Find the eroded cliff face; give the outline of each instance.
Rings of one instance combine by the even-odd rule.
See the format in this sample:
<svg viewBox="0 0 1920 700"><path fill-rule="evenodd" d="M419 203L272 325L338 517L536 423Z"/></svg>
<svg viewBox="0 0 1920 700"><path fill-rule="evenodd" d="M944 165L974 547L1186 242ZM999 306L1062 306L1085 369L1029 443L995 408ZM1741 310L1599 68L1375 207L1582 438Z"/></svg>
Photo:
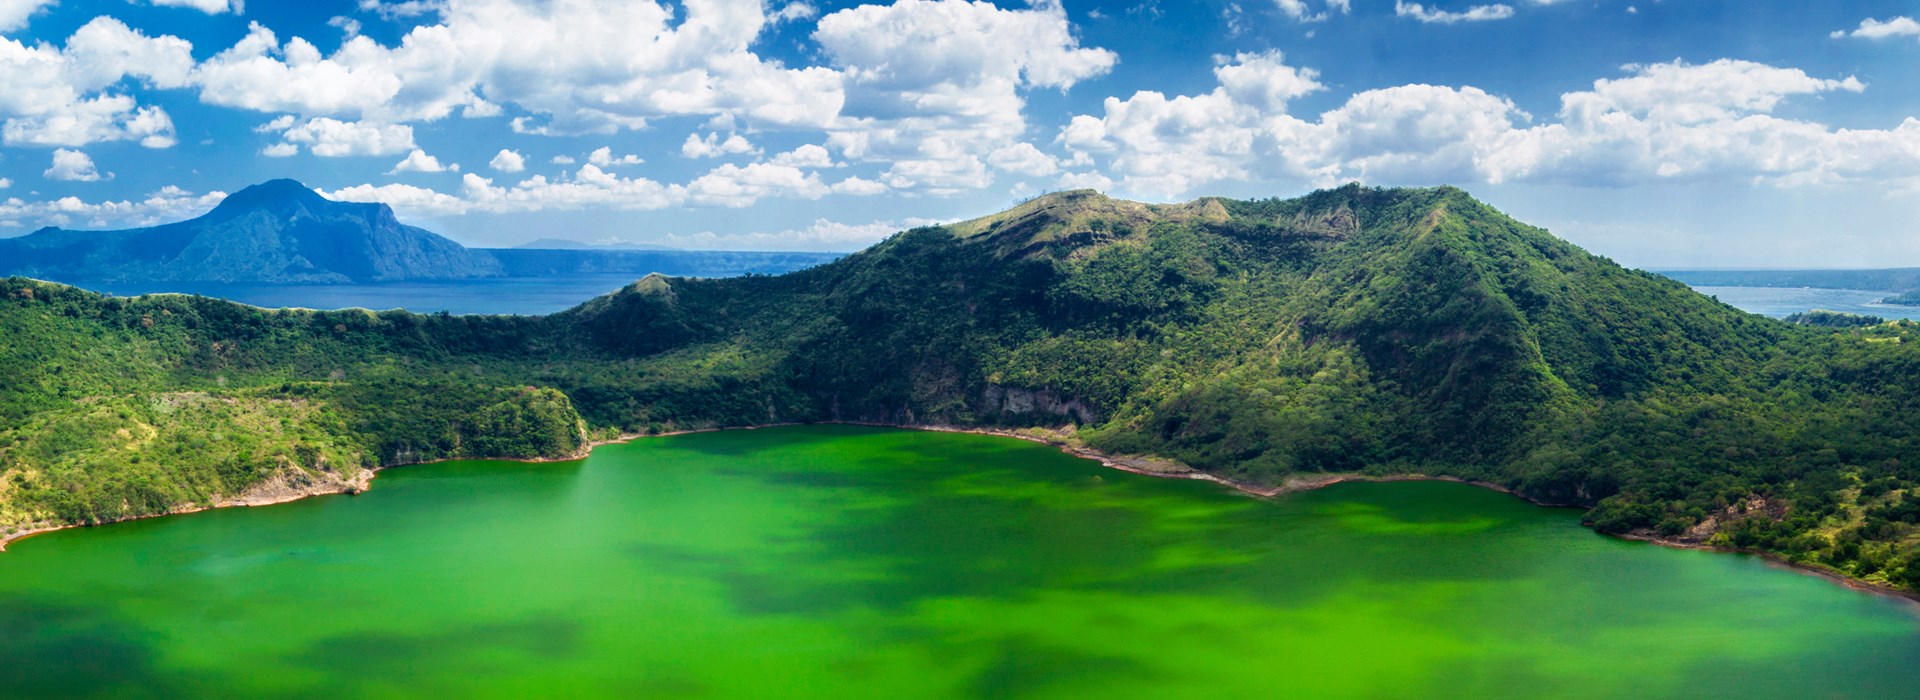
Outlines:
<svg viewBox="0 0 1920 700"><path fill-rule="evenodd" d="M1050 417L1082 424L1098 423L1101 417L1080 399L1062 395L1050 389L1036 389L990 384L983 390L981 412L988 415L1006 415L1026 417Z"/></svg>
<svg viewBox="0 0 1920 700"><path fill-rule="evenodd" d="M213 507L253 506L283 503L310 496L340 493L358 493L366 490L374 474L374 470L357 467L340 470L311 470L288 466L274 472L268 477L237 495L220 497L213 503Z"/></svg>

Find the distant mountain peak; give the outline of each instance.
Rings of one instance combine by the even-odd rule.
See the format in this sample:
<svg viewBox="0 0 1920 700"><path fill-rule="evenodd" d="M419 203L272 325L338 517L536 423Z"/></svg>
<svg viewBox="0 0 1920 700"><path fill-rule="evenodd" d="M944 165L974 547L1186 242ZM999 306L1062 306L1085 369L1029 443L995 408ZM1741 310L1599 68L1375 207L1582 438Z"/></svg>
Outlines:
<svg viewBox="0 0 1920 700"><path fill-rule="evenodd" d="M274 179L233 192L205 216L155 227L105 232L79 232L50 229L0 245L0 272L67 279L333 283L425 279L455 279L500 275L499 260L428 231L400 223L386 204L332 201L295 179Z"/></svg>
<svg viewBox="0 0 1920 700"><path fill-rule="evenodd" d="M261 212L272 218L288 221L298 218L303 214L318 218L360 220L375 228L403 227L390 206L384 203L342 201L330 199L300 182L292 179L275 179L244 188L230 195L204 217L215 220L235 218Z"/></svg>
<svg viewBox="0 0 1920 700"><path fill-rule="evenodd" d="M225 198L215 210L243 207L251 208L287 202L295 202L312 205L313 204L333 203L311 188L296 180L283 178L270 180L243 188Z"/></svg>
<svg viewBox="0 0 1920 700"><path fill-rule="evenodd" d="M949 230L964 238L989 242L997 248L1003 257L1021 257L1049 251L1056 253L1085 254L1111 241L1144 235L1147 228L1157 221L1224 221L1229 215L1214 198L1205 198L1179 204L1151 204L1113 198L1092 189L1079 189L1045 194L1026 201L1006 211L949 225Z"/></svg>

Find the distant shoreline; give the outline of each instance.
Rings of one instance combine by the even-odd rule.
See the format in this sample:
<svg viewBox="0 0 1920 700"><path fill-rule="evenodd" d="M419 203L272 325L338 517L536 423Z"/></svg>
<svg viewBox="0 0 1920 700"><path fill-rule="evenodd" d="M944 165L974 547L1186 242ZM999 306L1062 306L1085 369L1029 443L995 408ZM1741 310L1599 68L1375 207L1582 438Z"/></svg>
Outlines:
<svg viewBox="0 0 1920 700"><path fill-rule="evenodd" d="M361 493L369 489L379 470L469 460L553 463L586 459L594 448L646 439L714 432L817 425L845 425L918 431L972 434L1017 439L1054 447L1071 456L1094 461L1108 468L1149 477L1208 481L1258 498L1273 498L1351 482L1439 481L1463 484L1500 492L1544 508L1584 508L1576 505L1550 503L1532 499L1499 484L1445 475L1409 474L1372 475L1357 473L1339 473L1290 476L1278 486L1260 486L1208 474L1166 458L1138 455L1114 455L1070 441L1045 429L1020 429L932 424L904 424L855 421L776 422L762 425L691 428L655 433L626 433L613 438L589 441L567 457L547 458L463 457L388 465L363 470L359 478L344 484L334 482L309 492L292 492L264 498L243 496L219 500L210 505L179 506L167 512L137 516L89 524L75 524L39 527L0 537L0 553L13 541L58 531L200 512L220 508L276 505L318 496ZM1872 583L1829 569L1789 561L1767 552L1724 547L1643 535L1603 533L1593 529L1598 535L1670 548L1756 556L1786 570L1816 576L1859 592L1893 598L1920 606L1920 593Z"/></svg>
<svg viewBox="0 0 1920 700"><path fill-rule="evenodd" d="M1859 579L1827 568L1790 561L1766 551L1721 546L1667 539L1655 536L1600 533L1618 539L1640 542L1676 549L1703 551L1722 554L1735 554L1755 556L1774 566L1797 573L1818 577L1860 592L1896 598L1920 607L1920 592L1886 586Z"/></svg>
<svg viewBox="0 0 1920 700"><path fill-rule="evenodd" d="M1006 429L933 425L911 425L851 422L837 422L843 424L941 432L965 433L1015 438L1053 446L1071 455L1095 461L1109 468L1152 477L1210 481L1256 497L1271 498L1352 482L1438 481L1465 484L1506 494L1540 507L1587 509L1583 506L1545 502L1528 497L1500 484L1445 475L1409 474L1372 475L1357 473L1320 474L1311 476L1293 475L1277 486L1268 487L1240 482L1205 473L1161 458L1117 456L1060 439ZM1596 534L1621 540L1641 542L1668 548L1756 556L1775 566L1798 573L1819 577L1859 592L1883 596L1920 606L1920 592L1886 586L1866 581L1829 569L1790 561L1768 552L1681 541L1651 536L1606 533L1587 528ZM1139 467L1138 461L1158 462L1175 465L1173 471Z"/></svg>

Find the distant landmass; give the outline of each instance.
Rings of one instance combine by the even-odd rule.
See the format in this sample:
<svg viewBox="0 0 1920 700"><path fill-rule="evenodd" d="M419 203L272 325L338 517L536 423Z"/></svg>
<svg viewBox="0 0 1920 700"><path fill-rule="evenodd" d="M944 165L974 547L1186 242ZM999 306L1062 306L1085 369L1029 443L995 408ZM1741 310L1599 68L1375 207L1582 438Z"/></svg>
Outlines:
<svg viewBox="0 0 1920 700"><path fill-rule="evenodd" d="M1883 299L1881 303L1906 306L1920 306L1920 291L1908 291L1908 292Z"/></svg>
<svg viewBox="0 0 1920 700"><path fill-rule="evenodd" d="M654 273L685 277L728 277L749 274L780 274L823 264L841 258L842 254L804 252L648 250L568 250L567 249L472 249L475 253L489 256L500 264L506 277L545 277L558 275L626 273L636 277Z"/></svg>
<svg viewBox="0 0 1920 700"><path fill-rule="evenodd" d="M1802 325L1835 328L1867 328L1881 325L1887 322L1887 319L1877 316L1815 309L1789 315L1782 319L1784 322Z"/></svg>
<svg viewBox="0 0 1920 700"><path fill-rule="evenodd" d="M421 228L401 224L386 204L338 202L326 199L297 181L282 179L248 187L231 195L208 214L193 219L149 228L96 232L46 228L20 238L0 240L0 273L61 280L329 283L486 277L503 275L501 262L485 254L476 255L458 243Z"/></svg>
<svg viewBox="0 0 1920 700"><path fill-rule="evenodd" d="M471 249L428 230L400 223L388 204L331 201L294 179L279 179L241 189L204 216L154 227L111 231L80 231L49 227L18 238L0 239L0 273L73 283L215 282L220 283L353 284L418 280L451 280L595 273L663 274L692 277L722 277L746 274L776 274L821 264L842 257L831 253L688 251L659 248L597 248L551 238L536 243L571 244L576 248Z"/></svg>
<svg viewBox="0 0 1920 700"><path fill-rule="evenodd" d="M517 249L561 250L681 250L673 247L655 244L624 242L601 244L588 243L569 239L553 238L541 238L513 247Z"/></svg>

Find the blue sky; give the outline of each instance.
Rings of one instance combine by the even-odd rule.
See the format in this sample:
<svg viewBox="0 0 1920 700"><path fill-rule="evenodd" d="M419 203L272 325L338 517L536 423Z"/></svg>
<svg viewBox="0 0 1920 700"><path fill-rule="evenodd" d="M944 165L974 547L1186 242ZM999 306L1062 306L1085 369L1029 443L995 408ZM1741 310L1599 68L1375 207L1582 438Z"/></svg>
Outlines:
<svg viewBox="0 0 1920 700"><path fill-rule="evenodd" d="M1094 2L612 0L0 0L0 237L51 225L104 229L196 216L233 190L273 177L295 177L335 198L388 201L407 219L473 245L511 245L537 238L653 242L692 248L853 250L912 224L977 216L1044 190L1089 187L1144 201L1293 195L1350 181L1379 185L1459 185L1507 211L1631 266L1920 266L1920 25L1909 2L1848 2L1287 0Z"/></svg>

